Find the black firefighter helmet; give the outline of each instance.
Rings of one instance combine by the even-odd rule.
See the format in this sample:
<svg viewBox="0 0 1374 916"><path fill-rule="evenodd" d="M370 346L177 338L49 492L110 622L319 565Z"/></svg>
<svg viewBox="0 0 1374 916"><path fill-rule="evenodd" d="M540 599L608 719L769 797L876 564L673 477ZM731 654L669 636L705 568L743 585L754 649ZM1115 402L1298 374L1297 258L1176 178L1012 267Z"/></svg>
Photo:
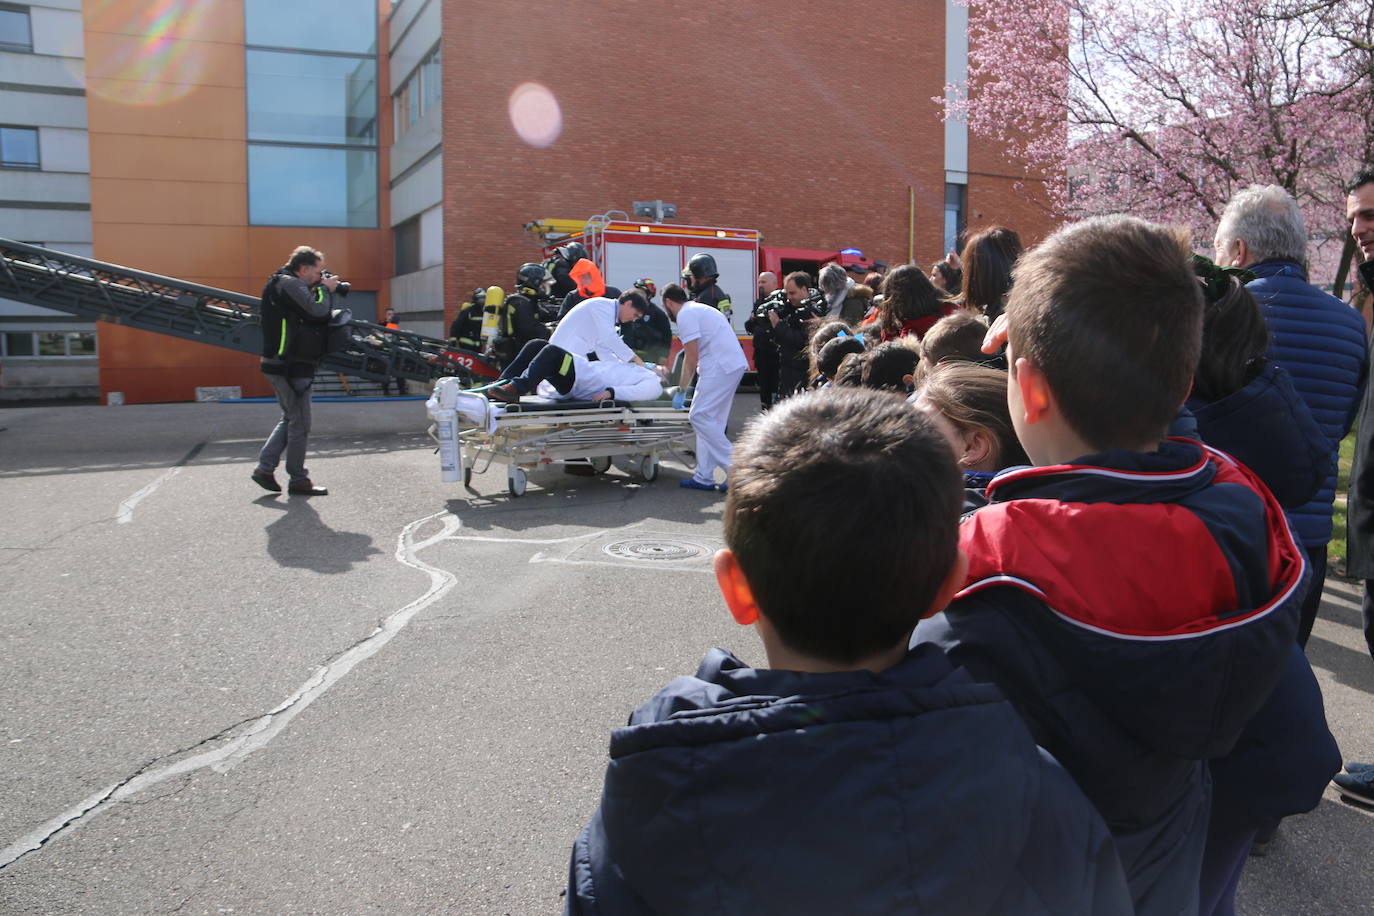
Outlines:
<svg viewBox="0 0 1374 916"><path fill-rule="evenodd" d="M704 279L718 277L719 273L714 257L706 252L699 252L690 259L687 266L688 271L694 280L700 281Z"/></svg>
<svg viewBox="0 0 1374 916"><path fill-rule="evenodd" d="M549 275L542 265L531 262L527 262L521 266L517 272L517 287L528 289L535 292L540 292Z"/></svg>
<svg viewBox="0 0 1374 916"><path fill-rule="evenodd" d="M569 266L576 264L578 260L589 258L587 250L581 242L574 241L555 249L558 255L564 259Z"/></svg>

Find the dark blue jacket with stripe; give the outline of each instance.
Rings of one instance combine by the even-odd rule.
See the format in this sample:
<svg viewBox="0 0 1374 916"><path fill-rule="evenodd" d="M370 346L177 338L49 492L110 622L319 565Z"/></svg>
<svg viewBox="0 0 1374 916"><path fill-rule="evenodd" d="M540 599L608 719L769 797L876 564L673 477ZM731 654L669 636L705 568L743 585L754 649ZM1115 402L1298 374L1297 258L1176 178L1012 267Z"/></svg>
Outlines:
<svg viewBox="0 0 1374 916"><path fill-rule="evenodd" d="M632 715L629 726L613 733L601 804L572 851L565 912L574 916L648 914L950 913L969 914L1131 914L1133 910L1113 842L1100 817L1059 765L1034 745L1023 723L995 686L976 683L933 646L920 646L892 669L818 674L750 668L724 650L711 650L694 676L677 678Z"/></svg>
<svg viewBox="0 0 1374 916"><path fill-rule="evenodd" d="M1301 542L1307 549L1323 547L1330 539L1337 472L1336 453L1340 442L1348 432L1360 404L1366 380L1366 335L1363 320L1353 308L1307 282L1306 270L1297 262L1273 259L1247 266L1258 278L1247 285L1264 312L1271 335L1271 347L1267 356L1288 370L1295 387L1325 435L1328 448L1324 484L1310 502L1288 512Z"/></svg>
<svg viewBox="0 0 1374 916"><path fill-rule="evenodd" d="M976 677L997 683L1021 711L1038 743L1055 755L1099 808L1115 837L1139 913L1180 912L1196 897L1209 797L1204 760L1226 755L1276 683L1295 638L1299 607L1309 576L1305 559L1276 500L1247 468L1190 440L1166 440L1154 453L1112 452L1060 466L1010 469L996 476L986 491L989 503L961 525L961 544L971 561L968 583L947 610L917 627L916 640L937 642Z"/></svg>

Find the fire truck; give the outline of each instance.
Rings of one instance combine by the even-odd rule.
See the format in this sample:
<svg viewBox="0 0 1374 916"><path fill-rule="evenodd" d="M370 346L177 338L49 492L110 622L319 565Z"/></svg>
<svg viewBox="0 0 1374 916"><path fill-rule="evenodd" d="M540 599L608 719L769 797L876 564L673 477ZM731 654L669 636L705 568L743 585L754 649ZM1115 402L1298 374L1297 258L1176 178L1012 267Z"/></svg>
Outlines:
<svg viewBox="0 0 1374 916"><path fill-rule="evenodd" d="M576 240L583 244L610 286L629 291L637 280L649 277L660 291L668 283L681 281L682 272L692 256L700 252L711 253L720 271L718 286L732 297L733 313L730 320L752 365L752 341L743 328L757 296L757 277L761 271L773 271L781 281L791 271L804 270L814 279L822 265L834 261L845 267L873 268L876 264L856 249L848 248L841 251L765 246L759 230L637 222L621 211L612 211L583 220L537 219L523 227L538 238L549 258L557 247ZM680 346L674 339L674 352Z"/></svg>

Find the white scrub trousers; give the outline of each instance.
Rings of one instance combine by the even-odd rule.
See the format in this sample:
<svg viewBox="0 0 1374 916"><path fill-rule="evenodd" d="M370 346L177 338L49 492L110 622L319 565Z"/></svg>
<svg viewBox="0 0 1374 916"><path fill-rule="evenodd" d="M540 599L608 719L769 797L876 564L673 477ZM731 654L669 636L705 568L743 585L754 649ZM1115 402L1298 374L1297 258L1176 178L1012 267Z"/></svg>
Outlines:
<svg viewBox="0 0 1374 916"><path fill-rule="evenodd" d="M693 479L702 484L715 485L714 470L718 467L729 473L733 448L726 435L726 427L735 392L744 373L742 369L735 372L718 375L703 375L699 377L689 414L689 421L696 434L696 467Z"/></svg>

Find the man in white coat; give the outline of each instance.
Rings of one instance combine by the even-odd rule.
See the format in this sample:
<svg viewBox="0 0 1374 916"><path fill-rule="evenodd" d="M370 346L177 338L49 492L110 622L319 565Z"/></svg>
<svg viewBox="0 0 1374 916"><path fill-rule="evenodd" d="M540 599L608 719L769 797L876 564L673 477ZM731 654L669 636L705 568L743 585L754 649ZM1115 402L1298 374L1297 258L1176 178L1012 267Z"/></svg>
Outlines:
<svg viewBox="0 0 1374 916"><path fill-rule="evenodd" d="M712 306L690 301L683 287L670 283L663 292L664 306L676 323L685 354L681 374L682 389L674 400L674 406L681 409L690 393L693 374L700 374L692 399L689 420L696 434L696 467L693 477L680 481L680 486L690 489L715 490L714 470L718 467L728 473L733 449L725 431L734 394L748 364L735 332L723 314Z"/></svg>

